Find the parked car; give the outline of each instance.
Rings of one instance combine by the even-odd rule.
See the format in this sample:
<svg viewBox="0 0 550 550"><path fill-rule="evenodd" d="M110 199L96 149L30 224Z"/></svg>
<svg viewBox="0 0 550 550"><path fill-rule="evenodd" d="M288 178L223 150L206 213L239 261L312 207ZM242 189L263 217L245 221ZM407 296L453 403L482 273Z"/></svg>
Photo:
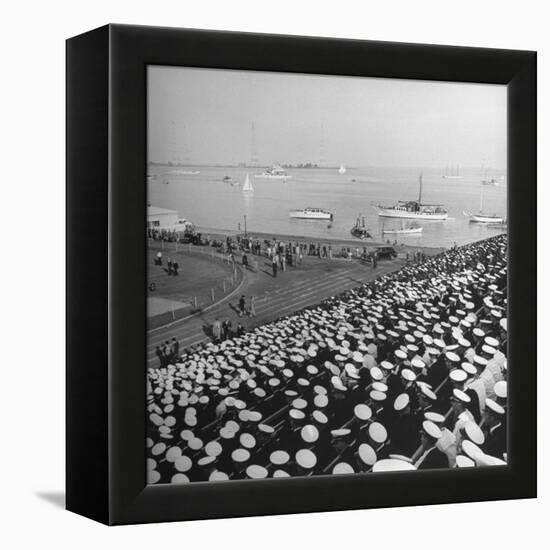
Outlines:
<svg viewBox="0 0 550 550"><path fill-rule="evenodd" d="M387 259L392 259L397 257L397 253L393 247L389 246L379 246L381 247L376 247L376 251L378 259L389 258Z"/></svg>

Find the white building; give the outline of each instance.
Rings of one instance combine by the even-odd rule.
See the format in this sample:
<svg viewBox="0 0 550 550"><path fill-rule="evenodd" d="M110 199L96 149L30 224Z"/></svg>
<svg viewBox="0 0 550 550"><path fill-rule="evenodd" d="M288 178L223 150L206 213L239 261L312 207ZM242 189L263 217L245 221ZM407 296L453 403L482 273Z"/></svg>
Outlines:
<svg viewBox="0 0 550 550"><path fill-rule="evenodd" d="M178 223L179 215L177 211L165 209L154 206L147 206L147 228L163 228L175 226Z"/></svg>

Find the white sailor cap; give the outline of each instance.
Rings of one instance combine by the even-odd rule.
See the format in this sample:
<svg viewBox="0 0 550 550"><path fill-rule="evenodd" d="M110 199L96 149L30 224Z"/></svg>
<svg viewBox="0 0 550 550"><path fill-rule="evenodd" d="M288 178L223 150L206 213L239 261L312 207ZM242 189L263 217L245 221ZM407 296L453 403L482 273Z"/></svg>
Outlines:
<svg viewBox="0 0 550 550"><path fill-rule="evenodd" d="M411 366L413 366L415 368L422 369L426 366L424 361L418 357L414 357L411 361Z"/></svg>
<svg viewBox="0 0 550 550"><path fill-rule="evenodd" d="M301 437L304 442L309 443L313 443L318 440L319 436L319 430L313 425L309 424L302 427L301 432Z"/></svg>
<svg viewBox="0 0 550 550"><path fill-rule="evenodd" d="M295 420L301 420L305 418L305 414L301 411L296 409L290 409L289 414L290 417Z"/></svg>
<svg viewBox="0 0 550 550"><path fill-rule="evenodd" d="M485 441L485 437L482 432L480 427L474 422L466 422L464 429L469 440L474 442L477 445L482 445Z"/></svg>
<svg viewBox="0 0 550 550"><path fill-rule="evenodd" d="M412 370L405 368L401 371L401 376L408 382L412 382L416 380L416 375Z"/></svg>
<svg viewBox="0 0 550 550"><path fill-rule="evenodd" d="M277 469L273 474L273 478L279 478L286 477L290 477L290 473L289 475L286 471L279 469Z"/></svg>
<svg viewBox="0 0 550 550"><path fill-rule="evenodd" d="M455 362L460 362L460 358L455 352L451 351L447 351L445 354L446 359L454 363Z"/></svg>
<svg viewBox="0 0 550 550"><path fill-rule="evenodd" d="M307 407L307 403L304 399L300 398L297 398L292 401L292 407L296 409L302 410L306 408Z"/></svg>
<svg viewBox="0 0 550 550"><path fill-rule="evenodd" d="M368 405L364 404L359 404L355 406L354 411L355 417L359 419L360 420L365 421L369 420L372 416L372 411L370 407Z"/></svg>
<svg viewBox="0 0 550 550"><path fill-rule="evenodd" d="M384 375L382 371L379 367L373 367L370 371L371 376L373 380L377 380L378 381L382 379L383 379Z"/></svg>
<svg viewBox="0 0 550 550"><path fill-rule="evenodd" d="M195 451L200 449L203 447L203 443L201 439L196 437L194 437L188 441L188 444L189 448Z"/></svg>
<svg viewBox="0 0 550 550"><path fill-rule="evenodd" d="M229 480L229 476L224 472L222 471L216 470L211 473L209 477L209 481L222 481Z"/></svg>
<svg viewBox="0 0 550 550"><path fill-rule="evenodd" d="M485 403L486 407L486 411L488 409L492 412L498 415L502 415L505 414L505 409L499 404L492 399L490 398L486 398Z"/></svg>
<svg viewBox="0 0 550 550"><path fill-rule="evenodd" d="M256 439L255 438L252 434L248 433L242 433L239 439L240 443L243 447L247 449L251 449L255 447L256 443Z"/></svg>
<svg viewBox="0 0 550 550"><path fill-rule="evenodd" d="M166 451L165 457L168 462L173 462L182 455L182 450L178 447L175 446L170 448Z"/></svg>
<svg viewBox="0 0 550 550"><path fill-rule="evenodd" d="M396 351L395 349L394 355L399 359L403 360L407 359L407 355L403 350L399 349L397 349Z"/></svg>
<svg viewBox="0 0 550 550"><path fill-rule="evenodd" d="M250 457L250 452L246 449L242 448L238 448L233 451L231 456L232 456L233 461L240 463L248 461Z"/></svg>
<svg viewBox="0 0 550 550"><path fill-rule="evenodd" d="M442 414L431 411L428 411L424 413L424 415L425 419L433 422L437 424L443 424L445 420L445 418Z"/></svg>
<svg viewBox="0 0 550 550"><path fill-rule="evenodd" d="M394 401L393 407L396 411L400 411L404 409L408 406L410 402L410 398L408 394L406 393L401 393Z"/></svg>
<svg viewBox="0 0 550 550"><path fill-rule="evenodd" d="M385 383L377 381L372 383L372 389L380 392L384 392L384 393L388 391L388 387Z"/></svg>
<svg viewBox="0 0 550 550"><path fill-rule="evenodd" d="M368 466L372 466L377 460L377 456L375 451L370 445L366 443L362 443L358 449L358 454L361 461Z"/></svg>
<svg viewBox="0 0 550 550"><path fill-rule="evenodd" d="M376 473L378 472L401 471L416 470L415 466L409 462L403 460L393 459L388 458L377 461L374 465L372 471Z"/></svg>
<svg viewBox="0 0 550 550"><path fill-rule="evenodd" d="M184 455L183 455L179 457L174 461L174 468L180 472L185 472L191 469L192 465L192 460L188 457Z"/></svg>
<svg viewBox="0 0 550 550"><path fill-rule="evenodd" d="M506 399L507 397L507 382L503 380L501 380L495 384L493 390L494 392L497 396L498 397L502 399Z"/></svg>
<svg viewBox="0 0 550 550"><path fill-rule="evenodd" d="M458 368L453 370L449 373L449 377L450 377L452 381L459 383L463 382L467 379L467 375L465 371L460 368Z"/></svg>
<svg viewBox="0 0 550 550"><path fill-rule="evenodd" d="M475 462L470 458L464 455L457 455L456 458L456 466L460 468L467 467L473 467L475 466Z"/></svg>
<svg viewBox="0 0 550 550"><path fill-rule="evenodd" d="M382 401L386 399L386 393L377 390L373 390L369 393L369 397L374 401Z"/></svg>
<svg viewBox="0 0 550 550"><path fill-rule="evenodd" d="M424 395L430 399L430 400L435 401L437 400L437 396L430 387L429 388L427 384L421 384L419 386L422 393Z"/></svg>
<svg viewBox="0 0 550 550"><path fill-rule="evenodd" d="M315 396L314 401L314 405L319 408L323 408L327 406L328 404L328 399L326 395L319 394Z"/></svg>
<svg viewBox="0 0 550 550"><path fill-rule="evenodd" d="M478 466L492 466L505 465L507 464L505 460L483 453L477 455L475 459Z"/></svg>
<svg viewBox="0 0 550 550"><path fill-rule="evenodd" d="M467 362L462 362L461 365L462 370L464 370L467 374L472 376L476 374L477 372L477 368L473 365L472 364Z"/></svg>
<svg viewBox="0 0 550 550"><path fill-rule="evenodd" d="M393 370L394 366L393 364L388 361L383 361L380 363L380 367L386 370ZM371 370L371 376L372 374L372 368ZM375 368L377 367L372 367Z"/></svg>
<svg viewBox="0 0 550 550"><path fill-rule="evenodd" d="M332 474L351 474L355 473L353 467L347 463L345 462L340 462L334 466L333 471L332 469Z"/></svg>
<svg viewBox="0 0 550 550"><path fill-rule="evenodd" d="M189 483L190 481L187 475L186 475L182 473L177 473L172 476L171 480L171 484L178 484Z"/></svg>
<svg viewBox="0 0 550 550"><path fill-rule="evenodd" d="M263 479L267 477L268 473L267 469L262 466L254 464L247 467L246 472L247 476L251 479Z"/></svg>
<svg viewBox="0 0 550 550"><path fill-rule="evenodd" d="M216 441L211 441L205 445L205 451L207 455L214 457L216 457L221 454L221 453L223 449L220 443Z"/></svg>
<svg viewBox="0 0 550 550"><path fill-rule="evenodd" d="M307 449L301 449L296 453L295 458L296 462L301 468L306 469L310 469L314 468L317 462L317 458L315 454L311 450Z"/></svg>
<svg viewBox="0 0 550 550"><path fill-rule="evenodd" d="M270 462L275 465L283 465L287 463L290 459L290 457L288 453L284 450L275 450L277 451L273 451L270 455Z"/></svg>
<svg viewBox="0 0 550 550"><path fill-rule="evenodd" d="M328 417L322 412L318 410L314 410L316 411L313 411L312 416L315 421L320 424L327 424L328 422Z"/></svg>
<svg viewBox="0 0 550 550"><path fill-rule="evenodd" d="M422 428L425 433L434 439L438 439L442 437L442 432L440 428L433 422L429 420L425 420L422 424Z"/></svg>
<svg viewBox="0 0 550 550"><path fill-rule="evenodd" d="M374 422L369 426L368 431L369 435L372 440L380 444L385 442L387 438L387 431L385 427L381 423L377 422Z"/></svg>
<svg viewBox="0 0 550 550"><path fill-rule="evenodd" d="M466 393L461 390L454 388L452 393L453 393L454 400L455 399L461 402L466 403L470 403L471 399Z"/></svg>
<svg viewBox="0 0 550 550"><path fill-rule="evenodd" d="M477 457L484 454L483 452L476 444L469 440L466 439L461 442L462 451L470 458L475 461L477 461Z"/></svg>

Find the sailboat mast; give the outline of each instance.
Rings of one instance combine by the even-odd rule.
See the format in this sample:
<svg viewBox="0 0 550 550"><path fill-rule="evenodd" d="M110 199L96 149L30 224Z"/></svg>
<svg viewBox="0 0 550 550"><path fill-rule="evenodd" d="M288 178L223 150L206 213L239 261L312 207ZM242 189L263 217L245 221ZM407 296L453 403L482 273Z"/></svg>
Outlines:
<svg viewBox="0 0 550 550"><path fill-rule="evenodd" d="M422 192L422 172L419 177L419 192L418 203L421 204Z"/></svg>
<svg viewBox="0 0 550 550"><path fill-rule="evenodd" d="M479 212L481 213L483 210L483 182L480 186L480 199Z"/></svg>

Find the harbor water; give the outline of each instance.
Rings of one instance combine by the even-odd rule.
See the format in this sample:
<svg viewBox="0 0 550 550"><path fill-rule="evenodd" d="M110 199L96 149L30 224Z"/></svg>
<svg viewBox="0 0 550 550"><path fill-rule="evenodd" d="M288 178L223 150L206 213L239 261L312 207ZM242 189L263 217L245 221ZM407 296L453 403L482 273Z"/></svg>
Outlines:
<svg viewBox="0 0 550 550"><path fill-rule="evenodd" d="M414 200L418 199L420 170L416 168L348 168L345 174L339 174L337 168L325 169L287 169L287 174L292 177L286 180L255 178L254 174L262 172L261 168L186 166L185 171L198 170L199 174L179 174L170 166L150 165L147 172L154 177L148 179L148 202L152 205L176 211L203 230L244 230L245 215L248 231L294 236L353 240L350 231L358 216L364 216L366 225L375 240L388 240L415 246L450 247L455 243L459 245L496 235L504 230L470 222L464 215L463 211L475 213L479 210L481 190L483 194L483 212L507 217L507 196L506 181L501 173L482 174L480 170L464 170L458 179L442 178L443 170L423 170L422 202L426 204L442 204L450 214L446 221L404 220L379 217L372 204L393 205L399 200ZM334 214L333 222L295 219L289 218L289 210L308 207L326 209ZM408 227L413 222L424 227L421 233L406 235L383 234L384 229ZM253 192L244 192L242 187L248 172L253 188ZM497 178L498 186L480 185L486 177ZM232 185L223 181L224 176L230 177L240 185Z"/></svg>

